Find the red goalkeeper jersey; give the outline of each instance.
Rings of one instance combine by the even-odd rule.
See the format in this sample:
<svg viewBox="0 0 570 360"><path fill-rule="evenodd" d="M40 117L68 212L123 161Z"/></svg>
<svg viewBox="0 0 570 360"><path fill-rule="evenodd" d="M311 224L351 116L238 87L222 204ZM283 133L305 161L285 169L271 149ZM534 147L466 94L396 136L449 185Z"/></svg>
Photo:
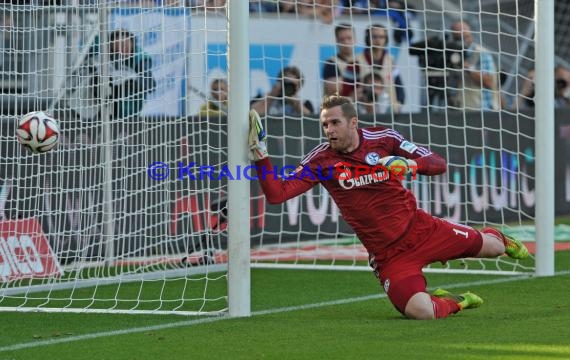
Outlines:
<svg viewBox="0 0 570 360"><path fill-rule="evenodd" d="M300 195L319 183L325 187L339 208L344 219L353 229L369 253L380 254L386 249L394 245L406 231L417 208L416 199L410 191L402 186L401 179L396 176L376 173L374 168L382 157L396 155L417 161L417 174L432 175L444 173L446 169L446 161L440 156L423 147L418 146L406 140L397 131L380 127L358 129L360 140L359 147L350 153L340 153L332 150L328 143L323 143L317 146L303 158L295 173L286 179L277 179L272 176L262 176L274 170L269 158L256 162L260 183L269 203L280 203ZM364 168L370 168L373 173L365 174ZM346 176L349 170L352 176Z"/></svg>

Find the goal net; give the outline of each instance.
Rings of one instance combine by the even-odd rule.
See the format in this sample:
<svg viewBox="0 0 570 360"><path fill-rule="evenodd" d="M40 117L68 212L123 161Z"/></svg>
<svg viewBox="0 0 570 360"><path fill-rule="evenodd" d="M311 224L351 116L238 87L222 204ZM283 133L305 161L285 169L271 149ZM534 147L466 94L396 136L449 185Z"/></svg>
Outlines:
<svg viewBox="0 0 570 360"><path fill-rule="evenodd" d="M148 3L95 1L91 2L71 2L61 7L2 4L4 51L4 65L0 77L1 86L14 88L14 97L3 96L0 180L0 310L15 310L198 314L226 313L228 307L227 262L227 180L206 176L208 169L218 169L227 163L226 105L211 97L210 84L220 78L216 91L227 92L227 23L225 6L212 8L180 6L174 2L168 6L158 6ZM18 144L15 137L16 118L32 110L44 110L57 118L62 131L59 147L45 154L32 154ZM195 74L189 68L207 60L218 72ZM197 105L209 104L201 117L193 109Z"/></svg>
<svg viewBox="0 0 570 360"><path fill-rule="evenodd" d="M520 238L532 249L534 240L534 119L532 113L532 93L521 93L534 67L534 36L533 2L498 1L494 2L414 1L387 1L378 7L360 8L329 7L329 2L316 2L313 7L298 3L293 13L258 13L259 29L252 23L252 46L252 63L259 62L268 78L252 77L254 94L270 94L275 83L280 81L279 68L269 67L275 59L281 60L280 67L295 66L304 74L304 84L299 93L301 101L311 100L317 116L309 116L292 111L286 117L279 113L280 98L266 107L270 154L279 167L297 165L300 158L325 139L317 119L320 96L332 89L353 98L358 108L360 126L381 125L395 129L416 144L425 146L445 157L448 163L447 174L431 177L420 176L405 183L416 195L419 206L434 215L478 228L493 226ZM255 267L283 267L369 270L367 252L344 221L341 214L324 188L316 187L305 194L278 206L267 206L252 252ZM515 261L505 257L487 260L469 259L430 266L426 271L504 274L528 273L534 270L534 259ZM335 72L326 69L331 57L343 59Z"/></svg>

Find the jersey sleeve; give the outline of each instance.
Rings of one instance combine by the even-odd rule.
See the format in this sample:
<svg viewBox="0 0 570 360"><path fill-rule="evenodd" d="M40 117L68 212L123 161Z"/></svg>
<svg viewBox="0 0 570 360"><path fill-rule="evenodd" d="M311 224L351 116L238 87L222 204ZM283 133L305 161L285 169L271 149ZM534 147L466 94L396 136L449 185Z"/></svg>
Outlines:
<svg viewBox="0 0 570 360"><path fill-rule="evenodd" d="M393 131L395 136L392 136L393 142L393 147L392 151L394 155L400 156L409 159L415 160L417 167L417 173L424 175L438 175L446 172L447 166L446 160L438 154L433 152L429 149L427 147L419 146L405 139L402 135L395 131Z"/></svg>
<svg viewBox="0 0 570 360"><path fill-rule="evenodd" d="M269 158L255 162L257 172L261 188L265 195L267 200L271 204L277 204L282 203L307 191L316 185L319 181L318 177L307 167L301 166L290 176L286 178L279 178L273 175L278 171L273 166Z"/></svg>

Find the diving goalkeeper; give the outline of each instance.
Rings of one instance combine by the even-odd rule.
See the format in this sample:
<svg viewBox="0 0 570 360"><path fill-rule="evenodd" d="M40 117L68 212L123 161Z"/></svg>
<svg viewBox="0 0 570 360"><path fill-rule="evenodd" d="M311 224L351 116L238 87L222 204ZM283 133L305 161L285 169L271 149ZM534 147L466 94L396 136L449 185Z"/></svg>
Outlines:
<svg viewBox="0 0 570 360"><path fill-rule="evenodd" d="M328 141L317 146L302 159L298 168L286 178L277 179L272 176L262 176L274 170L266 149L266 135L256 111L250 111L250 129L249 138L250 156L255 162L261 187L269 203L277 204L300 195L320 183L326 188L339 208L345 221L351 226L369 254L370 265L395 308L410 319L444 318L459 311L480 306L484 301L478 296L469 292L457 295L439 288L430 294L426 289L427 284L422 269L427 264L468 257L495 257L504 254L516 259L528 258L528 250L521 242L492 228L485 228L480 231L433 216L417 207L414 195L401 184L403 174L413 171L423 175L436 175L446 172L446 161L439 155L406 140L395 130L379 127L359 129L356 109L349 98L336 95L331 95L324 98L321 105L320 122Z"/></svg>

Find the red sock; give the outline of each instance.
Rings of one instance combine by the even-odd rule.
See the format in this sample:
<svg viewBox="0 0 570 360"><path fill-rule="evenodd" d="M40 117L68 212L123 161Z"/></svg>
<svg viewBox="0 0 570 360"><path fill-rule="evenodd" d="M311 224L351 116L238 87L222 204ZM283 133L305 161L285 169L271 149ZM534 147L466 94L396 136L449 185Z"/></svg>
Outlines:
<svg viewBox="0 0 570 360"><path fill-rule="evenodd" d="M506 245L506 242L504 237L502 234L502 233L495 229L493 228L487 227L481 230L482 234L483 233L492 235L496 237Z"/></svg>
<svg viewBox="0 0 570 360"><path fill-rule="evenodd" d="M434 313L434 318L444 318L450 315L450 314L454 314L460 311L460 308L457 303L450 299L431 296L431 300L433 305Z"/></svg>

